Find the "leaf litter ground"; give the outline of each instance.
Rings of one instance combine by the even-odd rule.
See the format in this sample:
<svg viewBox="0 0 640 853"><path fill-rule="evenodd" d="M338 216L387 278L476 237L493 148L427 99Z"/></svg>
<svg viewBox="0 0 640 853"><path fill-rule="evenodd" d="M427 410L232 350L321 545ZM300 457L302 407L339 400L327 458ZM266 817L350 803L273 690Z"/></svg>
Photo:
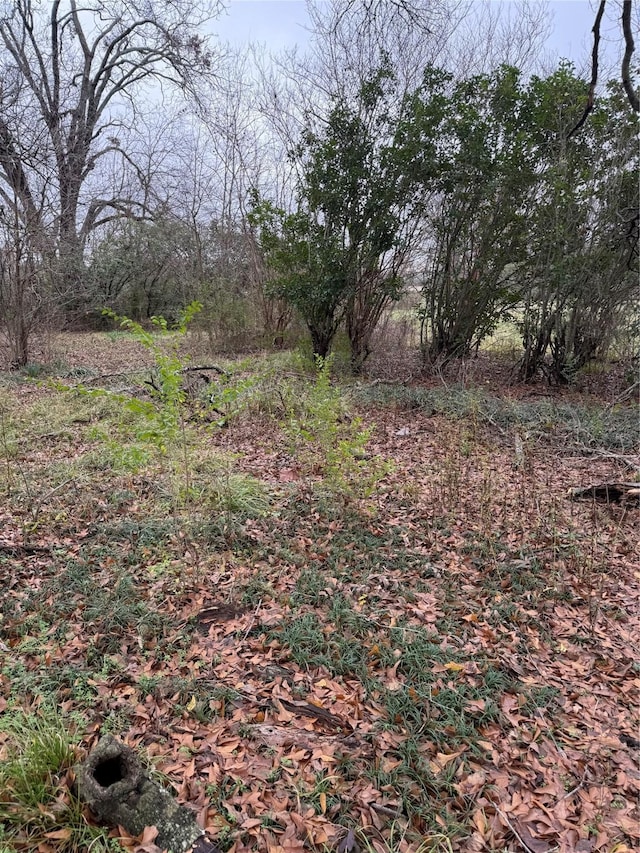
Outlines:
<svg viewBox="0 0 640 853"><path fill-rule="evenodd" d="M205 497L173 513L166 469L151 463L134 473L111 463L96 427L110 413L41 385L8 383L3 386L5 471L0 556L2 594L0 711L56 703L80 731L85 751L107 730L141 750L224 850L426 850L625 851L638 849L638 620L640 589L637 509L568 501L568 487L629 476L617 459L588 458L550 427L523 433L524 450L514 455L515 426L469 413L456 417L393 399L358 405L366 424L376 424L369 449L394 465L371 498L347 500L326 492L298 465L276 423L262 411L246 411L218 430L193 424L204 471L212 454L233 452L233 469L260 480L271 495L268 513L252 514L210 508ZM92 335L91 366L109 374L137 363L126 346ZM82 346L75 337L68 349L82 366ZM121 845L136 850L142 844L120 832Z"/></svg>

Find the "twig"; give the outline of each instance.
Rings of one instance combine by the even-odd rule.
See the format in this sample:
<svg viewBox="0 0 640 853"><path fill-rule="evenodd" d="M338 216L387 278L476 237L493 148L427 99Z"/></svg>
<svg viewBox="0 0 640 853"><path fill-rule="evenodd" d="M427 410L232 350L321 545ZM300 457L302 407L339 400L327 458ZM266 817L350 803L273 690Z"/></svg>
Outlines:
<svg viewBox="0 0 640 853"><path fill-rule="evenodd" d="M44 553L50 553L50 548L46 546L30 545L24 545L4 543L0 543L0 552L9 554L16 557Z"/></svg>
<svg viewBox="0 0 640 853"><path fill-rule="evenodd" d="M126 377L128 378L133 376L137 373L141 373L141 370L136 370L134 371L120 371L112 373L102 374L91 377L87 377L81 384L91 384L116 377Z"/></svg>
<svg viewBox="0 0 640 853"><path fill-rule="evenodd" d="M379 813L394 818L398 818L402 813L401 809L396 809L394 810L382 805L375 803L370 803L370 808Z"/></svg>
<svg viewBox="0 0 640 853"><path fill-rule="evenodd" d="M228 377L229 373L222 368L216 365L206 365L202 366L187 366L180 369L179 373L184 373L202 371L213 371L223 376Z"/></svg>
<svg viewBox="0 0 640 853"><path fill-rule="evenodd" d="M508 435L508 431L504 429L492 418L485 412L480 414L480 417L486 421L490 424L502 434L500 435L507 437Z"/></svg>
<svg viewBox="0 0 640 853"><path fill-rule="evenodd" d="M536 853L524 841L519 833L512 824L508 818L500 809L500 808L494 805L496 811L519 842L527 853Z"/></svg>
<svg viewBox="0 0 640 853"><path fill-rule="evenodd" d="M637 473L640 473L640 465L633 461L631 458L605 450L591 448L584 446L579 446L584 455L589 455L604 459L611 459L624 465L631 470Z"/></svg>
<svg viewBox="0 0 640 853"><path fill-rule="evenodd" d="M562 797L557 801L556 805L571 797L577 793L584 785L586 780L586 771L585 771L581 780L577 786L568 792Z"/></svg>
<svg viewBox="0 0 640 853"><path fill-rule="evenodd" d="M40 505L45 501L49 499L50 497L70 483L74 482L75 478L72 477L62 482L52 489L41 498Z"/></svg>
<svg viewBox="0 0 640 853"><path fill-rule="evenodd" d="M57 438L61 436L69 436L70 432L69 428L65 428L60 430L43 434L38 434L36 437L38 441L46 440L53 438ZM24 438L21 443L24 444L29 444L32 442L32 438ZM78 421L74 421L74 423L78 423Z"/></svg>
<svg viewBox="0 0 640 853"><path fill-rule="evenodd" d="M255 624L257 616L262 605L262 599L260 599L253 614L250 622L243 636L243 641L245 640L250 632L253 628Z"/></svg>
<svg viewBox="0 0 640 853"><path fill-rule="evenodd" d="M43 504L52 497L55 493L59 491L69 484L75 482L75 478L69 478L58 485L42 496L41 496L39 501L31 508L31 512L34 519L36 519Z"/></svg>
<svg viewBox="0 0 640 853"><path fill-rule="evenodd" d="M607 407L608 411L612 410L616 405L624 401L633 396L636 391L636 389L640 389L640 381L636 381L616 398Z"/></svg>

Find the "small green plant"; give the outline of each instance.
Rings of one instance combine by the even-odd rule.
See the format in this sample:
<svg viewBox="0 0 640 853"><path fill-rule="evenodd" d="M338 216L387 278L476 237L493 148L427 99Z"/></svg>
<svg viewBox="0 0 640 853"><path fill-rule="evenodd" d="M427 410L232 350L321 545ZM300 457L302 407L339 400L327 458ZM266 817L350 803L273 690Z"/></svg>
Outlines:
<svg viewBox="0 0 640 853"><path fill-rule="evenodd" d="M35 362L31 362L26 364L23 368L23 375L28 378L33 379L41 378L40 377L47 372L47 367L41 363Z"/></svg>
<svg viewBox="0 0 640 853"><path fill-rule="evenodd" d="M183 385L183 377L185 364L178 354L178 348L193 318L202 309L200 303L192 302L185 310L179 322L170 329L164 317L151 317L155 331L146 330L141 324L126 317L119 316L109 309L104 309L103 314L116 322L136 341L143 345L152 355L155 363L152 379L149 385L150 399L142 399L102 389L88 390L79 385L76 390L89 396L105 396L117 401L122 410L134 416L135 444L123 449L118 442L98 432L94 435L104 438L107 448L115 459L120 458L122 468L133 471L148 460L144 448L152 448L160 458L165 458L175 446L179 448L182 488L177 487L175 498L177 504L179 495L189 495L191 491L191 473L184 406L186 396Z"/></svg>
<svg viewBox="0 0 640 853"><path fill-rule="evenodd" d="M137 473L151 461L152 455L149 447L142 443L128 442L115 438L109 430L103 427L90 429L88 437L101 443L100 448L86 455L82 462L82 466L92 471L121 471L133 473Z"/></svg>
<svg viewBox="0 0 640 853"><path fill-rule="evenodd" d="M381 459L367 458L366 447L373 430L364 426L360 417L351 416L347 413L341 393L331 382L332 357L324 358L316 356L314 380L296 407L290 407L284 429L300 462L307 472L322 476L332 491L351 497L369 497L389 468Z"/></svg>
<svg viewBox="0 0 640 853"><path fill-rule="evenodd" d="M221 471L213 480L209 486L207 495L213 508L249 518L265 515L269 508L269 498L262 483L255 478L245 474L233 472L227 469Z"/></svg>
<svg viewBox="0 0 640 853"><path fill-rule="evenodd" d="M117 343L122 340L126 340L129 336L126 331L112 330L106 333L109 340L113 343Z"/></svg>
<svg viewBox="0 0 640 853"><path fill-rule="evenodd" d="M202 307L199 302L192 302L185 310L178 324L170 330L165 318L157 316L150 318L159 335L145 329L138 323L126 317L122 317L107 309L102 312L118 323L120 327L128 331L134 340L140 343L153 355L155 363L154 376L150 388L153 404L135 399L126 401L126 406L131 412L142 415L148 426L140 432L139 437L154 445L163 454L182 435L184 423L182 410L185 397L182 374L185 365L177 352L180 340L186 333L189 324ZM169 347L166 346L167 336L171 330L172 334Z"/></svg>
<svg viewBox="0 0 640 853"><path fill-rule="evenodd" d="M260 380L258 376L239 378L235 374L226 373L214 384L207 386L209 404L208 408L218 416L214 422L217 427L226 427L231 419L247 406ZM244 364L240 364L237 369L241 370Z"/></svg>
<svg viewBox="0 0 640 853"><path fill-rule="evenodd" d="M351 832L358 843L359 848L366 853L398 853L407 849L410 842L417 844L416 853L452 853L453 849L451 839L440 831L432 831L425 839L424 835L419 841L411 837L414 835L403 822L394 820L391 824L388 833L388 839L377 839L375 846L367 836L365 829L359 829Z"/></svg>

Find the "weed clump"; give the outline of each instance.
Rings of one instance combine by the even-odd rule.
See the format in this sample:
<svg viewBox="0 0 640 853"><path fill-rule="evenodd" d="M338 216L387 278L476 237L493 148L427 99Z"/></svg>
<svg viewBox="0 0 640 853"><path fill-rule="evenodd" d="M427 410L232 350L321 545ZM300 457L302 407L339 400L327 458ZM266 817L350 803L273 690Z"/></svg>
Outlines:
<svg viewBox="0 0 640 853"><path fill-rule="evenodd" d="M5 713L0 722L0 850L23 849L27 850L48 849L54 840L57 853L84 853L87 849L97 853L116 853L123 849L116 840L108 838L107 831L89 824L83 812L83 807L69 790L69 772L77 758L76 738L68 729L64 720L55 711L45 708L33 713L18 710Z"/></svg>

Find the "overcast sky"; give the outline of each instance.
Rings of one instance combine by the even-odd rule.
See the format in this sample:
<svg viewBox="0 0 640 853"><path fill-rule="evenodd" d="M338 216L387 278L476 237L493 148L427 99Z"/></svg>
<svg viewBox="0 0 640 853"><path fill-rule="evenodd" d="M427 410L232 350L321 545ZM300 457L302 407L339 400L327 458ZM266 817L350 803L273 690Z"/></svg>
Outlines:
<svg viewBox="0 0 640 853"><path fill-rule="evenodd" d="M214 24L212 29L223 39L237 44L248 41L264 42L273 50L298 44L303 45L306 39L305 24L308 20L304 0L227 0L228 8ZM546 47L559 58L563 57L573 60L578 68L588 68L591 48L591 29L596 15L591 0L553 0L548 4L553 18L553 31ZM609 48L614 49L619 25L610 20L602 29L602 39L604 48L610 42ZM510 0L492 0L497 3L506 3Z"/></svg>

